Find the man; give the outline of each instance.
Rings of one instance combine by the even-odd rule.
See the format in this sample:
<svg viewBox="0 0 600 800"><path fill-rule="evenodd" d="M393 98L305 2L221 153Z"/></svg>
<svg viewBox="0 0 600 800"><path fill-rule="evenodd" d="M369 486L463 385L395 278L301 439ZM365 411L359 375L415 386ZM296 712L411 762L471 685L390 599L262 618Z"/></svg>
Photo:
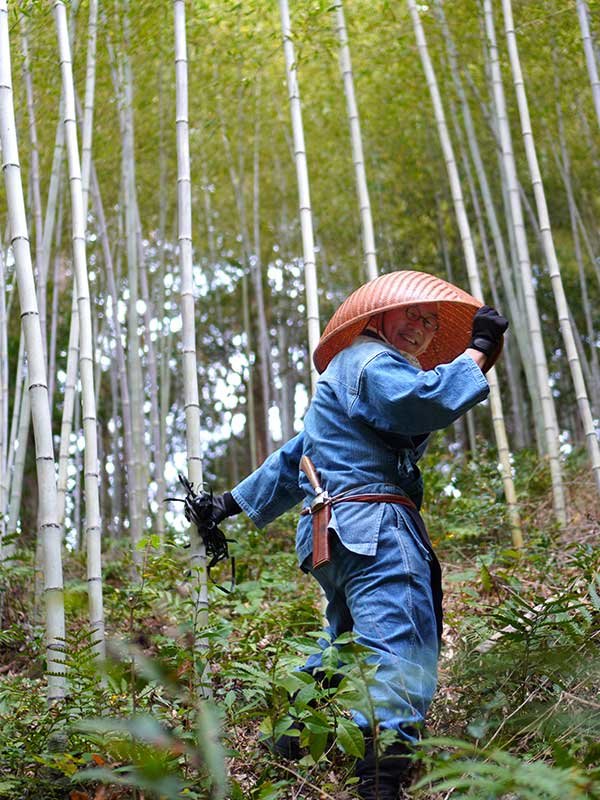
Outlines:
<svg viewBox="0 0 600 800"><path fill-rule="evenodd" d="M498 357L508 322L495 311L445 281L421 272L406 271L383 275L357 290L342 304L326 328L313 357L321 378L304 420L304 430L268 457L264 464L229 493L215 498L213 516L216 522L243 510L261 528L302 500L307 510L316 493L300 466L302 456L310 457L329 496L331 560L315 568L312 562L313 543L310 512L301 516L295 545L301 567L321 584L328 602L327 615L332 639L352 630L358 642L371 649L378 670L370 691L378 728L396 730L399 739L378 760L368 720L358 710L353 716L366 735L366 755L357 764L358 790L363 800L397 798L409 762L404 756L417 738L436 687L436 669L441 631L441 572L418 510L422 500L422 481L417 463L424 451L430 432L444 428L486 397L490 389L484 375ZM305 668L318 671L319 658L311 656Z"/></svg>

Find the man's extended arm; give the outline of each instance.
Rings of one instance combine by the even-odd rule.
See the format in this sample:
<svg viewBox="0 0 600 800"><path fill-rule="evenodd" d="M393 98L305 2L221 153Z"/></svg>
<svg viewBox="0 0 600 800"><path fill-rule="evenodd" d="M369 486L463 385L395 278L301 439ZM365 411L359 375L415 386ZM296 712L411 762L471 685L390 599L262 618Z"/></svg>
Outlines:
<svg viewBox="0 0 600 800"><path fill-rule="evenodd" d="M304 495L298 484L299 464L303 451L303 431L291 439L280 448L269 456L259 468L234 488L231 493L234 499L260 529L302 500Z"/></svg>

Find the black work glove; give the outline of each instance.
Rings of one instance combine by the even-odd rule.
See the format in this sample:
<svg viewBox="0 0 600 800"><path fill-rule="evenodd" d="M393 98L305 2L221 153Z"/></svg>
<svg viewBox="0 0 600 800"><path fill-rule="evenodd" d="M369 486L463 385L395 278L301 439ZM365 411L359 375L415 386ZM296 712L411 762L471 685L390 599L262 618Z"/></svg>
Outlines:
<svg viewBox="0 0 600 800"><path fill-rule="evenodd" d="M475 314L472 325L472 335L468 347L475 349L485 354L488 358L496 354L502 342L503 336L509 325L508 320L501 315L494 308L487 306L482 306Z"/></svg>
<svg viewBox="0 0 600 800"><path fill-rule="evenodd" d="M242 510L241 508L230 492L226 492L222 495L213 496L212 501L212 520L217 525L226 518L240 513Z"/></svg>
<svg viewBox="0 0 600 800"><path fill-rule="evenodd" d="M206 493L191 500L191 504L200 518L206 520L206 504L210 505L210 518L216 527L226 518L237 514L242 510L230 492L226 492L222 495L216 495L209 499L209 495ZM186 505L184 512L186 519L190 522L194 522L191 509Z"/></svg>

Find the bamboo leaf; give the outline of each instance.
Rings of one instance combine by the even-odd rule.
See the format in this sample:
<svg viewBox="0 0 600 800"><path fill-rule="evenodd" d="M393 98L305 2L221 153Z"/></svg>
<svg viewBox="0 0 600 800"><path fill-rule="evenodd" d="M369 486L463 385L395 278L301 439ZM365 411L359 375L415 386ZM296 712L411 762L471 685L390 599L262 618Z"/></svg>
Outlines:
<svg viewBox="0 0 600 800"><path fill-rule="evenodd" d="M364 737L359 727L351 720L342 717L338 721L336 729L336 742L342 751L348 755L360 758L364 756Z"/></svg>

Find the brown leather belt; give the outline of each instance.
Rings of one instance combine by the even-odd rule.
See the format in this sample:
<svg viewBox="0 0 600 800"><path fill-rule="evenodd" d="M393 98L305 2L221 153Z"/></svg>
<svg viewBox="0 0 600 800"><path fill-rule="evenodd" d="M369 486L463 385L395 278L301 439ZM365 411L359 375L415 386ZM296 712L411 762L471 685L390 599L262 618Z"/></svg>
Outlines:
<svg viewBox="0 0 600 800"><path fill-rule="evenodd" d="M371 493L373 494L339 495L332 497L325 496L316 508L309 507L302 509L301 516L312 515L313 533L313 556L312 560L314 569L329 563L331 558L330 533L328 528L331 515L331 507L343 503L355 502L370 503L395 503L404 505L417 512L415 504L405 495ZM322 495L327 494L321 490Z"/></svg>
<svg viewBox="0 0 600 800"><path fill-rule="evenodd" d="M328 506L332 506L347 502L366 502L377 503L382 502L403 504L417 511L415 504L405 495L391 494L384 494L374 493L372 494L364 494L336 496L327 499L323 503ZM301 515L304 516L311 514L311 507L302 508Z"/></svg>

